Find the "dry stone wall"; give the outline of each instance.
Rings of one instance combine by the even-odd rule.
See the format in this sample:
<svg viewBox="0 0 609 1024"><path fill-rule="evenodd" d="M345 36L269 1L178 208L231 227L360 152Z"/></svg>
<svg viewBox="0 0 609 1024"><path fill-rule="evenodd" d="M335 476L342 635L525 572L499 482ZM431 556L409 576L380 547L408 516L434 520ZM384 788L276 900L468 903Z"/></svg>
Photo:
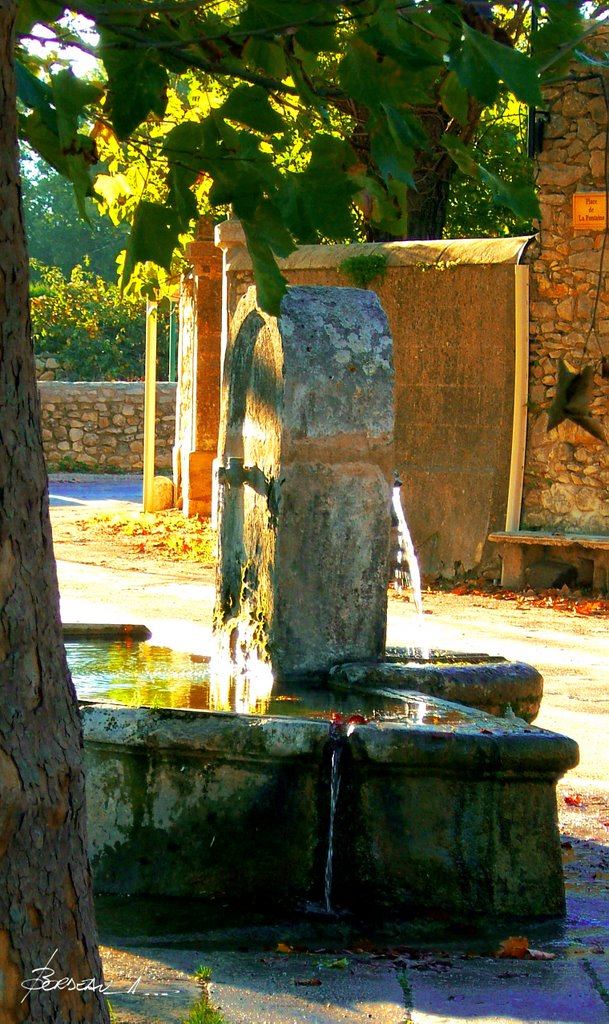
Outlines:
<svg viewBox="0 0 609 1024"><path fill-rule="evenodd" d="M142 469L144 409L144 386L143 382L111 383L102 382L70 383L55 381L39 381L39 390L41 402L43 443L48 466L68 468L73 465L112 471L136 471ZM156 388L156 469L171 469L175 429L175 384L161 383Z"/></svg>
<svg viewBox="0 0 609 1024"><path fill-rule="evenodd" d="M43 353L37 354L35 359L37 380L44 381L60 380L65 378L65 372L61 364L54 355Z"/></svg>
<svg viewBox="0 0 609 1024"><path fill-rule="evenodd" d="M609 252L604 231L596 225L577 231L573 225L573 193L605 191L605 152L607 145L608 110L600 77L585 77L566 81L546 92L549 120L545 130L543 149L537 159L541 217L539 243L530 260L530 373L528 439L521 527L604 534L609 532L609 448L569 420L547 433L548 411L556 392L559 359L564 358L578 370L589 363L595 366L594 395L590 412L601 421L609 438L609 381L601 376L601 354L609 355Z"/></svg>

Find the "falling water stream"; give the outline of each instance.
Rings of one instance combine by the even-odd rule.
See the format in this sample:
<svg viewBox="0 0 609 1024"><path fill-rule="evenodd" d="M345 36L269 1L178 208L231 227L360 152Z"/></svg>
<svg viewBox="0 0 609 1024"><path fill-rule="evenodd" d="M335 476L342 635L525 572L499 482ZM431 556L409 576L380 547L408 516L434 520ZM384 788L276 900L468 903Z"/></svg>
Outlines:
<svg viewBox="0 0 609 1024"><path fill-rule="evenodd" d="M334 838L334 829L336 810L340 785L340 759L344 740L340 723L332 722L330 729L330 742L332 749L330 780L330 804L327 851L324 881L324 900L326 913L332 914L331 896L333 875Z"/></svg>
<svg viewBox="0 0 609 1024"><path fill-rule="evenodd" d="M419 622L420 637L424 637L424 629L421 579L418 561L401 501L400 490L402 485L396 473L392 497L392 506L398 523L398 543L396 577L398 590L402 590L404 586L405 569L409 577L413 593L413 599ZM422 642L418 652L424 660L429 660L429 647Z"/></svg>

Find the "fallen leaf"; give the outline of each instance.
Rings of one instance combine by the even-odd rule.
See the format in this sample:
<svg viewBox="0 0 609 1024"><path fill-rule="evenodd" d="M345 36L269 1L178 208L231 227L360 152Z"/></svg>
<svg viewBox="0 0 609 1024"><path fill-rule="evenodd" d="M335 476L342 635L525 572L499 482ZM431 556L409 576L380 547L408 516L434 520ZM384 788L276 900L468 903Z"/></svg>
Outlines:
<svg viewBox="0 0 609 1024"><path fill-rule="evenodd" d="M276 948L276 952L281 953L288 954L294 952L294 948L286 943L279 942Z"/></svg>
<svg viewBox="0 0 609 1024"><path fill-rule="evenodd" d="M308 979L294 979L294 985L299 986L319 986L322 984L321 979L317 978L312 978Z"/></svg>
<svg viewBox="0 0 609 1024"><path fill-rule="evenodd" d="M349 966L349 962L347 958L339 958L341 959L328 960L322 961L320 965L326 968L335 969L345 969Z"/></svg>
<svg viewBox="0 0 609 1024"><path fill-rule="evenodd" d="M582 797L578 794L567 794L564 798L564 802L569 806L582 806Z"/></svg>
<svg viewBox="0 0 609 1024"><path fill-rule="evenodd" d="M495 956L498 958L525 959L529 950L528 938L521 936L512 936L500 943L500 947Z"/></svg>

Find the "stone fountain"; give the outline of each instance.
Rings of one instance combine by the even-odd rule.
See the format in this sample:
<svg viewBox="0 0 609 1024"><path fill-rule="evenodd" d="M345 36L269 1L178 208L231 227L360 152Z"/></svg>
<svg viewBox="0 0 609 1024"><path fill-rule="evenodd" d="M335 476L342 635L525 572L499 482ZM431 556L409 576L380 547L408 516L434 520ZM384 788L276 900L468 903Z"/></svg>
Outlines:
<svg viewBox="0 0 609 1024"><path fill-rule="evenodd" d="M531 668L491 659L444 658L443 664L416 664L384 649L392 534L391 509L393 402L391 342L384 314L374 293L353 289L292 287L285 296L279 319L261 312L250 290L237 310L225 360L219 457L219 568L215 621L219 647L238 687L283 687L307 680L316 687L390 696L399 702L400 712L322 721L306 713L302 718L91 705L83 707L89 775L89 817L95 881L98 891L169 894L264 907L267 914L322 900L327 879L330 802L332 806L332 885L325 902L379 920L416 914L540 916L562 914L564 899L555 792L557 779L578 761L576 743L530 725L541 695L541 678ZM338 799L330 801L330 760L339 744L341 781Z"/></svg>

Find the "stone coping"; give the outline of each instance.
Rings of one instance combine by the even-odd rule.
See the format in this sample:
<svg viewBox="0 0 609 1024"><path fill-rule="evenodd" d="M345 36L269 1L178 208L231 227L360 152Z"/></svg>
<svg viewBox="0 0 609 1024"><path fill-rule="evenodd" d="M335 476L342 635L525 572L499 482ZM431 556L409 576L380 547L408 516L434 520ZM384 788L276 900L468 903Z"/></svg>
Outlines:
<svg viewBox="0 0 609 1024"><path fill-rule="evenodd" d="M431 769L434 774L482 777L525 774L529 777L557 778L578 763L578 748L575 741L517 720L502 719L434 698L424 701L429 708L454 715L449 723L421 723L386 720L348 726L346 735L355 760L372 762L415 774ZM215 759L224 761L313 760L317 763L330 738L330 721L207 711L138 707L134 708L102 702L80 701L85 740L89 744L137 749ZM421 694L401 692L400 696L411 697L414 703L421 703Z"/></svg>
<svg viewBox="0 0 609 1024"><path fill-rule="evenodd" d="M62 623L63 640L92 639L120 640L127 637L133 640L148 640L152 637L152 633L144 624L114 623Z"/></svg>
<svg viewBox="0 0 609 1024"><path fill-rule="evenodd" d="M529 235L517 238L499 239L465 239L422 242L397 242L357 243L327 246L303 245L287 258L276 260L283 271L335 269L346 259L383 252L387 258L387 268L444 265L515 265L520 263L525 250L532 239ZM248 251L240 248L231 254L231 271L251 270L252 264Z"/></svg>

